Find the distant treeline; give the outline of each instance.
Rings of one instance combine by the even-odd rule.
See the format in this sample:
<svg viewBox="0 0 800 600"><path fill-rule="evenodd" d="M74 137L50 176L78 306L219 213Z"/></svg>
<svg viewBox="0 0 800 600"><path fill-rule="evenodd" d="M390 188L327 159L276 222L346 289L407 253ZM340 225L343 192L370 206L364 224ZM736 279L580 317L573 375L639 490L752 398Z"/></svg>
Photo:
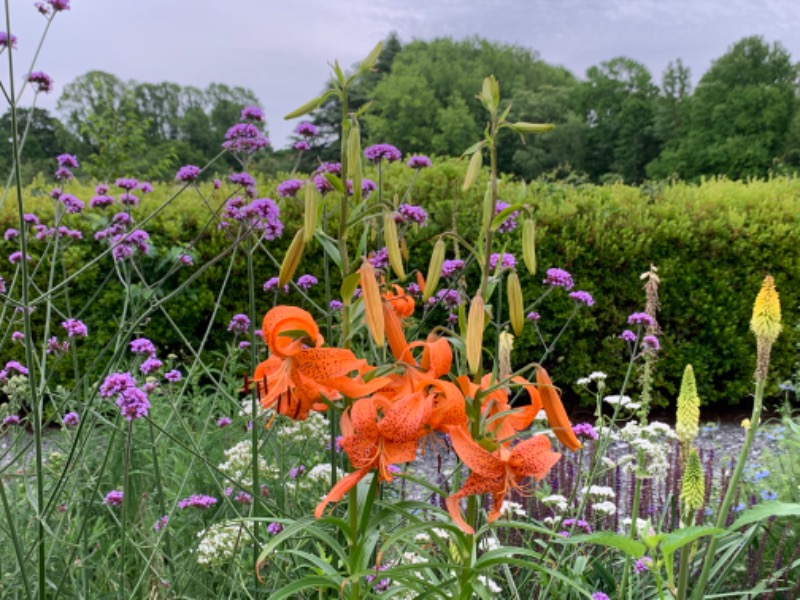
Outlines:
<svg viewBox="0 0 800 600"><path fill-rule="evenodd" d="M500 146L500 170L530 179L542 176L604 182L617 180L637 184L649 179L679 178L693 181L703 176L722 175L735 179L800 171L800 67L779 43L769 44L759 37L743 38L715 61L693 90L689 70L679 59L669 64L658 86L646 66L630 58L618 57L589 68L582 80L563 68L545 63L533 50L472 38L459 41L447 38L403 44L394 33L388 37L376 69L357 82L349 98L353 111L373 99L363 119L366 143L389 142L404 152L456 156L478 139L485 125L484 113L475 97L486 74L498 77L504 98L510 98L512 119L557 124L555 131L523 141L509 133ZM168 178L182 163L202 164L217 154L226 129L238 120L238 112L244 105L260 103L250 89L213 84L204 90L166 82L157 84L125 82L108 73L92 71L66 86L57 106L61 121L43 110L35 110L25 147L25 177L52 169L52 155L68 150L83 156L90 173L101 178L109 174ZM338 157L337 130L341 117L338 101L332 99L311 116L320 131L300 164L306 170L319 160ZM268 174L290 169L297 155L293 149L267 152L250 168ZM0 168L10 163L10 147L0 147ZM2 118L2 127L10 131L8 114Z"/></svg>

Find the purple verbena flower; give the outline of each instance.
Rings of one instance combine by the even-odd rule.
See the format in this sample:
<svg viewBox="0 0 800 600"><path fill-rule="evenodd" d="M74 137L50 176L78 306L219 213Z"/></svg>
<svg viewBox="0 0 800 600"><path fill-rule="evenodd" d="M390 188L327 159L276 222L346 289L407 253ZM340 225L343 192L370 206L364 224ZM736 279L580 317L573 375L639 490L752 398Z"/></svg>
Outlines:
<svg viewBox="0 0 800 600"><path fill-rule="evenodd" d="M70 9L70 0L46 0L48 4L52 7L55 12L58 12Z"/></svg>
<svg viewBox="0 0 800 600"><path fill-rule="evenodd" d="M195 165L188 164L181 167L177 172L175 178L177 181L186 182L192 182L196 180L200 174L201 169Z"/></svg>
<svg viewBox="0 0 800 600"><path fill-rule="evenodd" d="M59 167L54 174L54 178L59 181L70 181L74 178L72 171L66 167Z"/></svg>
<svg viewBox="0 0 800 600"><path fill-rule="evenodd" d="M144 194L152 193L153 191L153 187L151 183L147 182L140 182L138 186L138 189Z"/></svg>
<svg viewBox="0 0 800 600"><path fill-rule="evenodd" d="M303 140L300 140L293 145L294 149L300 152L309 151L310 149L310 145L307 141Z"/></svg>
<svg viewBox="0 0 800 600"><path fill-rule="evenodd" d="M278 197L291 197L296 196L305 183L299 179L290 179L280 183L276 189Z"/></svg>
<svg viewBox="0 0 800 600"><path fill-rule="evenodd" d="M313 179L314 183L318 190L320 194L325 194L334 190L332 185L324 175L316 175Z"/></svg>
<svg viewBox="0 0 800 600"><path fill-rule="evenodd" d="M193 495L179 501L177 505L179 508L184 509L191 507L202 509L207 509L214 505L219 501L215 498L207 495Z"/></svg>
<svg viewBox="0 0 800 600"><path fill-rule="evenodd" d="M39 219L37 215L30 213L25 213L23 216L23 220L25 223L32 224L39 224Z"/></svg>
<svg viewBox="0 0 800 600"><path fill-rule="evenodd" d="M80 422L80 418L77 412L68 412L62 417L62 421L63 425L67 428L74 428L78 426Z"/></svg>
<svg viewBox="0 0 800 600"><path fill-rule="evenodd" d="M402 222L409 221L425 226L427 223L428 217L428 213L421 207L404 203L399 206L394 220Z"/></svg>
<svg viewBox="0 0 800 600"><path fill-rule="evenodd" d="M11 336L12 341L18 341L23 342L25 338L24 333L20 331L14 331Z"/></svg>
<svg viewBox="0 0 800 600"><path fill-rule="evenodd" d="M272 277L264 283L263 287L264 291L278 290L279 278L277 277ZM285 294L289 292L289 288L288 284L283 286L282 290Z"/></svg>
<svg viewBox="0 0 800 600"><path fill-rule="evenodd" d="M184 253L179 255L178 260L182 265L187 266L192 266L194 263L192 256Z"/></svg>
<svg viewBox="0 0 800 600"><path fill-rule="evenodd" d="M243 504L252 504L253 500L252 495L244 491L239 491L234 498L234 501Z"/></svg>
<svg viewBox="0 0 800 600"><path fill-rule="evenodd" d="M21 420L18 415L7 415L3 420L3 426L14 426L19 424Z"/></svg>
<svg viewBox="0 0 800 600"><path fill-rule="evenodd" d="M104 208L110 206L114 203L114 199L112 196L104 195L99 195L92 198L89 203L90 207L95 208Z"/></svg>
<svg viewBox="0 0 800 600"><path fill-rule="evenodd" d="M169 515L165 515L156 520L153 526L153 530L156 532L160 531L168 525L169 519Z"/></svg>
<svg viewBox="0 0 800 600"><path fill-rule="evenodd" d="M297 286L303 290L307 290L314 286L318 284L318 280L315 276L308 274L300 276L297 280Z"/></svg>
<svg viewBox="0 0 800 600"><path fill-rule="evenodd" d="M317 127L311 123L307 122L300 122L295 129L295 133L307 137L313 137L318 135L319 131Z"/></svg>
<svg viewBox="0 0 800 600"><path fill-rule="evenodd" d="M123 373L112 373L105 378L99 389L99 395L104 398L109 398L116 394L120 393L129 388L136 386L136 381L128 371Z"/></svg>
<svg viewBox="0 0 800 600"><path fill-rule="evenodd" d="M598 440L598 434L594 427L589 423L581 423L573 426L573 431L576 436L583 437L594 440Z"/></svg>
<svg viewBox="0 0 800 600"><path fill-rule="evenodd" d="M583 291L576 291L571 293L568 295L579 303L585 304L587 306L593 306L595 303L593 298L589 292Z"/></svg>
<svg viewBox="0 0 800 600"><path fill-rule="evenodd" d="M49 93L53 88L53 81L51 77L43 72L40 71L36 72L31 72L28 76L26 80L34 86L36 93Z"/></svg>
<svg viewBox="0 0 800 600"><path fill-rule="evenodd" d="M0 48L9 48L16 49L18 40L16 36L12 34L11 36L6 32L2 31L0 34Z"/></svg>
<svg viewBox="0 0 800 600"><path fill-rule="evenodd" d="M17 238L19 234L18 230L14 228L9 228L4 232L4 237L6 241L10 241Z"/></svg>
<svg viewBox="0 0 800 600"><path fill-rule="evenodd" d="M306 467L303 465L299 465L299 466L291 468L288 474L291 479L296 479L302 475L306 471Z"/></svg>
<svg viewBox="0 0 800 600"><path fill-rule="evenodd" d="M250 347L250 345L251 345L249 341L243 340L238 343L238 349L243 350Z"/></svg>
<svg viewBox="0 0 800 600"><path fill-rule="evenodd" d="M230 332L245 334L247 333L251 323L250 319L247 315L243 314L235 314L232 318L227 329Z"/></svg>
<svg viewBox="0 0 800 600"><path fill-rule="evenodd" d="M388 251L385 246L376 252L371 253L368 259L371 265L376 269L381 270L386 269L389 265Z"/></svg>
<svg viewBox="0 0 800 600"><path fill-rule="evenodd" d="M140 372L144 374L149 374L154 371L159 369L163 366L163 362L154 356L150 356L142 362L139 368Z"/></svg>
<svg viewBox="0 0 800 600"><path fill-rule="evenodd" d="M434 298L429 299L430 304L435 304L440 303L450 310L453 310L461 304L462 300L462 296L458 290L445 288L438 291Z"/></svg>
<svg viewBox="0 0 800 600"><path fill-rule="evenodd" d="M642 558L636 561L634 567L637 573L642 573L646 572L652 567L653 561L651 557L647 556L643 556Z"/></svg>
<svg viewBox="0 0 800 600"><path fill-rule="evenodd" d="M340 310L343 306L342 302L338 300L331 300L329 304L329 306L330 310L335 312Z"/></svg>
<svg viewBox="0 0 800 600"><path fill-rule="evenodd" d="M490 267L493 271L497 269L498 264L501 260L501 270L509 269L513 270L516 265L516 259L512 254L508 253L503 253L502 255L499 253L495 253L490 256Z"/></svg>
<svg viewBox="0 0 800 600"><path fill-rule="evenodd" d="M655 323L654 319L648 313L642 312L638 312L630 315L627 320L627 323L631 325L643 325L647 327L652 327Z"/></svg>
<svg viewBox="0 0 800 600"><path fill-rule="evenodd" d="M69 154L62 154L56 157L57 162L60 167L65 167L73 169L79 168L79 164L76 156Z"/></svg>
<svg viewBox="0 0 800 600"><path fill-rule="evenodd" d="M569 291L574 286L574 282L570 273L562 269L556 268L547 269L546 277L543 281L544 284L554 287L562 287Z"/></svg>
<svg viewBox="0 0 800 600"><path fill-rule="evenodd" d="M8 259L11 264L15 264L19 263L22 259L22 251L16 251L9 255ZM26 254L26 262L30 262L31 256Z"/></svg>
<svg viewBox="0 0 800 600"><path fill-rule="evenodd" d="M111 506L118 506L123 503L124 495L124 491L114 490L108 492L103 501L104 504Z"/></svg>
<svg viewBox="0 0 800 600"><path fill-rule="evenodd" d="M656 351L660 350L660 345L659 341L657 337L652 335L647 335L643 337L642 342L643 347L647 348L651 350Z"/></svg>
<svg viewBox="0 0 800 600"><path fill-rule="evenodd" d="M150 405L147 395L144 391L136 387L128 387L119 393L116 403L120 408L123 416L129 421L141 418L147 416L149 411Z"/></svg>
<svg viewBox="0 0 800 600"><path fill-rule="evenodd" d="M88 328L82 321L72 318L70 318L63 322L62 325L66 330L69 337L87 337L88 333Z"/></svg>
<svg viewBox="0 0 800 600"><path fill-rule="evenodd" d="M216 427L221 428L223 428L229 426L232 422L230 418L226 416L223 416L216 421Z"/></svg>
<svg viewBox="0 0 800 600"><path fill-rule="evenodd" d="M409 283L406 287L407 293L415 297L418 297L422 295L422 291L417 283Z"/></svg>
<svg viewBox="0 0 800 600"><path fill-rule="evenodd" d="M533 312L529 312L526 316L527 319L531 321L536 321L540 320L541 316L538 312L532 311Z"/></svg>
<svg viewBox="0 0 800 600"><path fill-rule="evenodd" d="M414 155L409 158L407 162L407 166L413 169L419 169L426 168L431 166L431 160L427 156L421 155Z"/></svg>
<svg viewBox="0 0 800 600"><path fill-rule="evenodd" d="M443 262L441 272L441 276L445 278L450 278L454 277L458 275L463 271L465 264L463 260L457 259L450 259Z"/></svg>
<svg viewBox="0 0 800 600"><path fill-rule="evenodd" d="M126 190L130 191L137 188L138 184L138 180L131 178L118 178L115 183L116 186Z"/></svg>
<svg viewBox="0 0 800 600"><path fill-rule="evenodd" d="M251 153L256 151L269 145L269 141L256 126L251 123L240 123L229 128L225 135L225 140L222 145L222 148L237 152Z"/></svg>
<svg viewBox="0 0 800 600"><path fill-rule="evenodd" d="M624 330L619 336L619 338L625 341L630 342L635 342L637 338L636 334L630 330Z"/></svg>
<svg viewBox="0 0 800 600"><path fill-rule="evenodd" d="M174 369L169 371L164 374L164 379L171 383L179 382L182 378L182 373L178 370Z"/></svg>
<svg viewBox="0 0 800 600"><path fill-rule="evenodd" d="M379 162L383 160L390 162L399 161L402 157L401 152L393 145L383 143L385 144L378 144L367 147L364 151L364 156L369 160L373 162Z"/></svg>
<svg viewBox="0 0 800 600"><path fill-rule="evenodd" d="M591 596L592 600L610 600L609 596L606 594L602 592L593 592Z"/></svg>
<svg viewBox="0 0 800 600"><path fill-rule="evenodd" d="M156 354L156 350L155 346L152 341L146 338L138 338L130 341L130 351L134 353L145 353L152 356Z"/></svg>
<svg viewBox="0 0 800 600"><path fill-rule="evenodd" d="M231 183L235 185L250 186L255 186L256 182L252 175L246 172L232 173L228 178Z"/></svg>
<svg viewBox="0 0 800 600"><path fill-rule="evenodd" d="M267 526L267 532L273 535L277 535L279 533L283 530L283 526L279 523L275 522L271 523Z"/></svg>
<svg viewBox="0 0 800 600"><path fill-rule="evenodd" d="M243 108L241 112L241 119L246 121L265 122L265 114L259 107L250 105Z"/></svg>
<svg viewBox="0 0 800 600"><path fill-rule="evenodd" d="M497 233L506 233L515 230L517 226L517 218L519 215L519 211L513 211L497 228ZM510 206L510 204L502 201L497 201L495 209L495 216Z"/></svg>

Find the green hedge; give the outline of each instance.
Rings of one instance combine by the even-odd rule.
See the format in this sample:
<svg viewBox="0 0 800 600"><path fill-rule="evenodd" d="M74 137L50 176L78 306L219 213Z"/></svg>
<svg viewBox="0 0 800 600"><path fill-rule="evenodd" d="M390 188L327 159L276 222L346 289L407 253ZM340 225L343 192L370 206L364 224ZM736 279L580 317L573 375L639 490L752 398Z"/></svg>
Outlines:
<svg viewBox="0 0 800 600"><path fill-rule="evenodd" d="M644 295L639 275L656 264L660 275L662 350L656 369L656 399L663 404L673 403L685 363L693 363L702 400L721 408L743 402L750 392L755 359L755 342L747 330L753 301L766 272L774 275L781 296L785 328L773 352L772 393L777 393L777 383L790 376L795 358L798 284L800 181L793 179L741 182L714 180L695 185L676 183L659 187L599 186L533 182L524 187L504 178L499 189L503 200L532 204L537 218L539 272L534 278L520 270L527 301L536 297L543 288L541 281L548 267L561 267L573 273L577 288L592 293L597 305L581 312L546 364L569 397L577 391L574 382L595 369L609 373L612 388L620 383L625 357L624 344L616 338L625 326L626 315L643 309ZM426 270L432 236L455 225L468 240L476 237L485 180L464 195L459 188L465 165L445 159L419 173L410 197L430 212L432 225L411 231L409 268ZM149 280L161 275L189 240L201 236L195 257L196 265L214 256L227 245L226 238L213 227L200 233L210 213L196 195L183 193L146 226L154 241L152 256L143 262ZM211 268L198 283L170 303L168 312L195 345L207 321L226 270L224 261ZM246 310L247 283L244 260L238 261L221 304L219 325L208 345L221 352L231 337L225 329L231 315ZM114 329L123 290L113 281L94 301L85 319L97 337ZM82 228L86 241L72 246L67 254L71 271L77 269L102 247L90 237L104 222L98 211L88 209L84 215L69 215L68 224ZM554 335L573 304L559 289L543 305L541 326L546 335ZM110 257L71 288L69 300L73 308L84 305L105 278L112 263ZM139 332L156 340L161 348L181 352L181 341L164 316L157 313ZM39 179L25 190L26 211L35 212L47 222L52 221L52 202L47 196L49 186ZM278 259L301 222L301 210L296 200L281 201L286 233L268 247ZM404 193L412 174L404 165L394 164L382 176L387 196ZM133 212L140 219L180 188L175 185L159 185ZM514 348L516 364L538 359L540 352L529 327ZM321 248L315 243L309 247L298 273L310 272L323 281ZM263 252L256 259L256 276L261 282L277 274L277 268ZM11 195L0 213L0 227L16 226L15 201ZM502 246L519 257L519 231L499 236L497 252ZM73 183L68 191L86 201L93 195L93 185ZM202 187L214 208L224 202L224 196L204 183ZM258 288L259 309L267 310L275 298ZM279 179L261 182L260 193L272 197ZM193 268L184 268L169 280L169 287L188 277ZM3 257L0 273L8 281L13 271ZM16 248L14 244L0 240L4 257ZM44 244L35 241L31 253L36 260ZM323 287L319 285L313 298L322 304ZM91 346L83 350L88 354L98 351ZM295 293L285 300L299 302Z"/></svg>

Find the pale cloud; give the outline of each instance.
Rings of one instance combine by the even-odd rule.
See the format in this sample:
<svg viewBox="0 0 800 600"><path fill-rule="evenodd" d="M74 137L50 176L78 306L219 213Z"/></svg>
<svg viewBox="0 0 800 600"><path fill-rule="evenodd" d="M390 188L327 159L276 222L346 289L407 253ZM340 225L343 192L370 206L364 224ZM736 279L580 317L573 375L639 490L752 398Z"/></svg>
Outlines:
<svg viewBox="0 0 800 600"><path fill-rule="evenodd" d="M668 62L680 57L691 68L695 81L734 42L747 35L762 35L769 41L781 41L797 61L800 57L800 3L795 0L521 0L324 0L125 0L72 0L72 10L57 17L36 67L53 75L57 88L41 105L53 109L62 85L91 69L107 70L126 80L167 81L203 87L215 81L254 89L266 109L271 137L277 146L284 146L294 124L284 122L281 116L321 92L331 72L327 64L334 59L349 68L392 31L397 31L403 41L448 36L458 38L474 35L536 49L545 61L565 66L581 77L590 66L623 54L644 63L658 82ZM11 0L13 32L20 38L18 76L26 71L45 20L33 9L33 0Z"/></svg>

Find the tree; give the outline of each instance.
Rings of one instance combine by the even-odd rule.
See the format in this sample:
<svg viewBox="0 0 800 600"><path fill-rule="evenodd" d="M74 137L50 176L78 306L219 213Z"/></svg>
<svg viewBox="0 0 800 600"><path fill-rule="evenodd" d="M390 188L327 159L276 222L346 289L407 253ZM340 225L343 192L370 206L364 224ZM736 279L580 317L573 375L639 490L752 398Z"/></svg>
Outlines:
<svg viewBox="0 0 800 600"><path fill-rule="evenodd" d="M79 142L64 127L60 121L54 117L46 110L38 108L18 108L17 113L19 137L24 136L25 140L22 150L22 159L20 163L22 181L26 183L39 173L49 173L56 170L55 156L67 152L74 152ZM0 176L7 177L11 171L13 154L12 143L0 144ZM12 136L11 112L7 111L0 119L0 130L5 139L10 141Z"/></svg>
<svg viewBox="0 0 800 600"><path fill-rule="evenodd" d="M670 149L670 153L662 159L662 172L669 169L687 179L705 175L723 175L734 178L767 176L776 160L785 155L791 135L793 121L798 111L798 66L793 64L787 51L778 43L769 45L760 37L755 36L743 39L730 48L727 53L715 61L701 79L691 100L686 133Z"/></svg>
<svg viewBox="0 0 800 600"><path fill-rule="evenodd" d="M618 57L587 69L587 81L582 83L579 104L588 126L585 169L594 179L600 179L609 174L618 174L628 183L639 183L645 178L645 166L659 154L660 146L655 134L654 113L654 103L659 90L652 82L651 75L645 66L629 58Z"/></svg>

